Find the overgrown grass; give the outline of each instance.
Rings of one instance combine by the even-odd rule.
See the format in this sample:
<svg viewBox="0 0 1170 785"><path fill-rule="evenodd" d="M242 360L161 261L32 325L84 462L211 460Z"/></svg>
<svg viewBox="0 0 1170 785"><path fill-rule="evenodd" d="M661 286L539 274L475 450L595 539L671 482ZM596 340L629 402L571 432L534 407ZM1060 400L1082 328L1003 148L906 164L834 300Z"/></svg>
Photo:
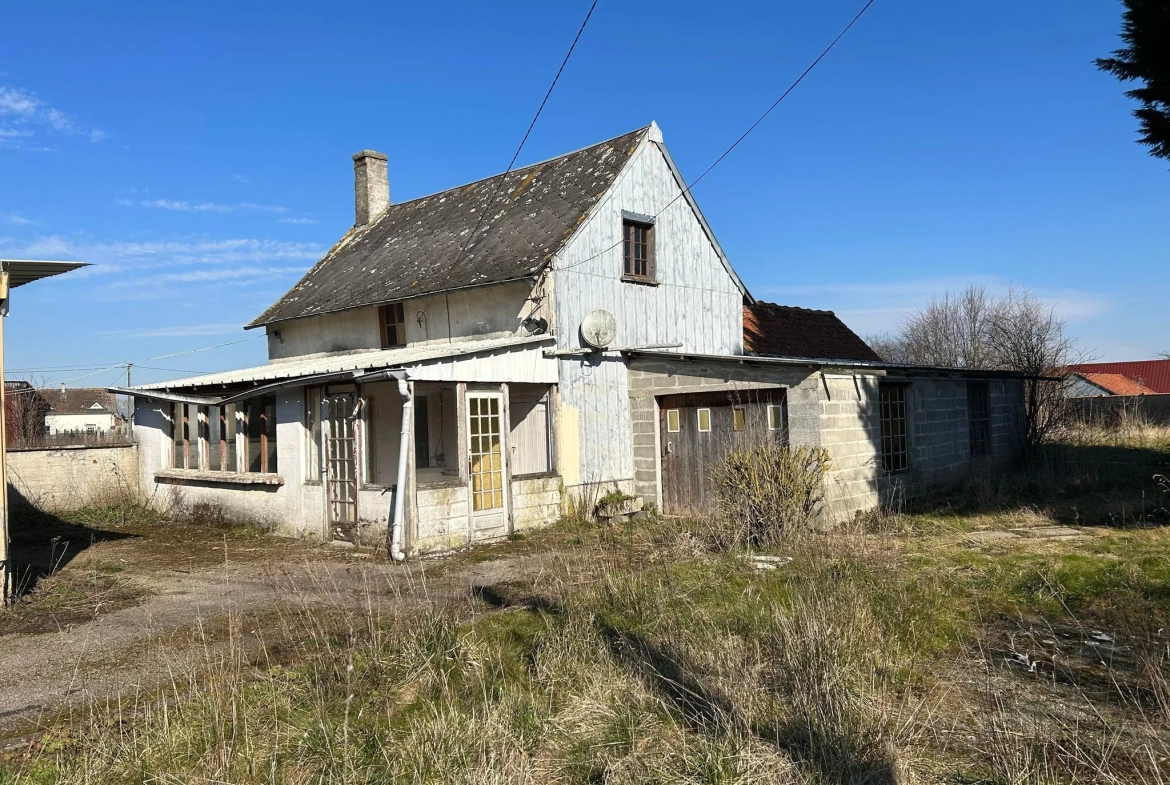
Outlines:
<svg viewBox="0 0 1170 785"><path fill-rule="evenodd" d="M721 546L718 522L664 520L591 527L578 522L499 547L559 554L534 579L474 587L464 600L390 616L311 606L290 596L281 622L260 647L210 648L204 668L178 674L161 694L141 694L127 705L97 707L47 731L42 742L7 756L2 783L212 782L261 783L489 782L952 783L1165 782L1170 752L1170 683L1165 628L1170 627L1170 532L1149 519L1139 527L1097 529L1084 539L1055 542L1025 539L1011 545L971 545L964 534L1007 515L1005 528L1059 522L1059 508L1038 504L1023 513L1005 509L946 509L954 523L927 528L921 521L944 512L916 512L903 537L863 532L790 536L760 550ZM1049 498L1081 499L1095 491L1070 474L1072 485L1048 488ZM792 557L778 569L757 569L759 554ZM1101 472L1095 482L1122 480L1130 492L1145 480ZM256 627L235 619L231 642Z"/></svg>

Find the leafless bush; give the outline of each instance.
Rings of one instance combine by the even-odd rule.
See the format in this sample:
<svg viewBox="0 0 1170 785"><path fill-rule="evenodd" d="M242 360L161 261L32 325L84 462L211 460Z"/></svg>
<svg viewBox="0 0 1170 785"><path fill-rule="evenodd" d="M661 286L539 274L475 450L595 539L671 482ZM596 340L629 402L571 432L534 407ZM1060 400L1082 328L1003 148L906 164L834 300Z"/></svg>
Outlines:
<svg viewBox="0 0 1170 785"><path fill-rule="evenodd" d="M735 541L761 545L776 540L795 527L808 525L819 513L824 497L824 478L830 465L828 452L820 447L792 447L771 443L731 450L710 472L721 511L735 530L730 533Z"/></svg>

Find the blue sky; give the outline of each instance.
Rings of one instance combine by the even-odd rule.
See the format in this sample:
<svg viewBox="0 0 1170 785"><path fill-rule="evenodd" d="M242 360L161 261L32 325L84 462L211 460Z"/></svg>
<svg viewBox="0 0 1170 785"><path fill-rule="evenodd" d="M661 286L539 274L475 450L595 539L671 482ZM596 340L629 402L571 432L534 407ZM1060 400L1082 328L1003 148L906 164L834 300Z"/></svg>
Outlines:
<svg viewBox="0 0 1170 785"><path fill-rule="evenodd" d="M503 171L589 5L575 2L357 4L119 3L8 4L0 29L0 257L88 260L91 269L17 290L7 324L7 367L46 383L109 384L119 376L48 368L137 361L136 382L264 362L264 342L241 326L267 307L353 223L351 152L369 147L389 154L392 199L408 199ZM894 328L908 310L967 282L1026 286L1057 306L1085 348L1103 359L1140 359L1170 349L1170 171L1133 142L1137 128L1119 83L1094 69L1092 59L1117 47L1120 5L1110 2L950 3L880 0L810 76L695 192L720 241L754 295L783 303L833 309L861 334ZM860 1L601 3L520 159L523 164L581 147L657 120L685 177L696 177L764 110L857 11ZM214 350L146 360L235 341Z"/></svg>

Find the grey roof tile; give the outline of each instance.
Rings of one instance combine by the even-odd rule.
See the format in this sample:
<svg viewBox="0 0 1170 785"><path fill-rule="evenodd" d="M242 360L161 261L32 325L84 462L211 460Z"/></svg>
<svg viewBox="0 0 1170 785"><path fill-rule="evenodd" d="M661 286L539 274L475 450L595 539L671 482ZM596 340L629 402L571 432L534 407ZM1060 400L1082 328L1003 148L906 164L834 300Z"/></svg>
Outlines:
<svg viewBox="0 0 1170 785"><path fill-rule="evenodd" d="M247 326L251 327L463 288L520 279L537 273L555 254L608 189L648 131L644 128L541 163L392 206L369 226L352 230L285 295ZM490 210L470 242L469 237L485 208Z"/></svg>

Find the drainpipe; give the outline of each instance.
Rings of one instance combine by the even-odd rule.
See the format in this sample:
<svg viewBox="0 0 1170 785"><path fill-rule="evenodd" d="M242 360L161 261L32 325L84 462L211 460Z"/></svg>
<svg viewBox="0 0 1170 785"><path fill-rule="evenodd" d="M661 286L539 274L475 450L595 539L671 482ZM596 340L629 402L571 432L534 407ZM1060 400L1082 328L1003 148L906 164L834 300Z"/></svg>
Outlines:
<svg viewBox="0 0 1170 785"><path fill-rule="evenodd" d="M402 400L402 419L396 488L394 496L394 508L391 527L389 549L390 555L395 561L402 562L405 558L403 547L403 533L404 511L410 427L413 400L408 381L403 378L397 378L398 390Z"/></svg>

